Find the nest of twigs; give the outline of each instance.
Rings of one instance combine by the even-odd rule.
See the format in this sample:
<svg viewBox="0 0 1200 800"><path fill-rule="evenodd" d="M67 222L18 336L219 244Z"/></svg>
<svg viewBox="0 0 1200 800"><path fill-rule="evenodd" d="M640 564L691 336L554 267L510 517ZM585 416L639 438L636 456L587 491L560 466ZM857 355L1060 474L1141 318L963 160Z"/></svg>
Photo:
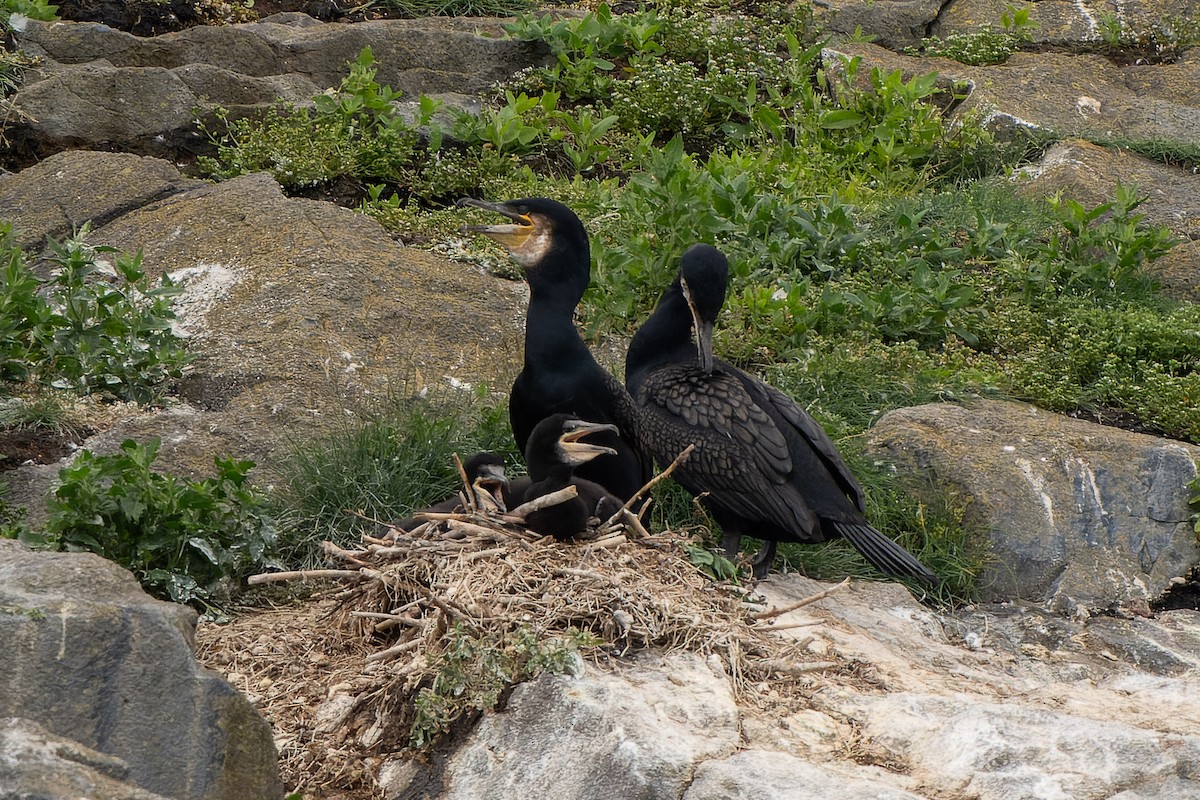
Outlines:
<svg viewBox="0 0 1200 800"><path fill-rule="evenodd" d="M326 544L337 569L257 576L254 582L301 577L332 577L341 584L327 595L337 627L367 647L363 676L345 719L361 749L378 754L428 744L440 733L501 700L510 685L546 669L577 670L583 658L596 662L619 659L643 649L686 650L718 659L728 674L735 697L755 705L753 687L770 677L775 703L790 681L798 686L813 672L839 667L837 663L816 660L796 638L773 634L765 622L805 603L767 611L747 603L745 588L715 581L689 560L687 537L673 532L649 533L628 506L606 521L594 520L587 533L568 543L530 532L520 523L528 507L506 511L486 492L465 485L461 513L431 514L414 530L391 529L365 538L360 548L349 550ZM453 697L470 700L455 707ZM469 674L478 667L484 676Z"/></svg>

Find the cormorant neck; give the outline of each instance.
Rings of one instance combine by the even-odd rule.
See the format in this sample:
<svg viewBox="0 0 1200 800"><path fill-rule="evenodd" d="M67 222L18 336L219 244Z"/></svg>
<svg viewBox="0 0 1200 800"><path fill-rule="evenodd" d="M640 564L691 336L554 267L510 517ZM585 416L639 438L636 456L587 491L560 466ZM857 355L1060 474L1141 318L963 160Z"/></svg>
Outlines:
<svg viewBox="0 0 1200 800"><path fill-rule="evenodd" d="M689 307L679 287L675 285L665 294L654 312L635 334L627 354L627 382L632 375L661 364L697 360L692 328L692 319Z"/></svg>

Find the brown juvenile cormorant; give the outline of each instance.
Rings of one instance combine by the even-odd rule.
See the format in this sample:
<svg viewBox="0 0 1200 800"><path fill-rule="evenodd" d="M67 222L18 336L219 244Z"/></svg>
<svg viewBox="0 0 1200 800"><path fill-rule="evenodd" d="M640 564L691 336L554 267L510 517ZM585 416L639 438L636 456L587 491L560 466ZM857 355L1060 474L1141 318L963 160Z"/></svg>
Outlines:
<svg viewBox="0 0 1200 800"><path fill-rule="evenodd" d="M678 482L702 499L724 531L723 544L732 557L743 534L767 541L753 563L754 577L761 578L771 569L778 541L814 543L841 535L881 572L936 583L938 578L909 552L873 528L865 518L861 488L820 425L784 393L712 355L712 329L725 298L729 263L720 251L708 245L693 245L682 256L680 274L632 341L626 361L626 383L642 414L640 431L646 448L662 463L669 463L691 443L697 448L673 473Z"/></svg>
<svg viewBox="0 0 1200 800"><path fill-rule="evenodd" d="M517 199L497 204L469 199L459 200L459 206L471 206L499 213L513 222L507 224L463 226L462 231L484 234L505 245L522 269L531 291L525 333L524 365L512 387L509 406L510 420L517 446L524 453L534 427L544 418L562 411L584 420L615 425L618 431L598 433L595 442L615 451L610 455L603 455L580 467L580 476L595 481L625 501L634 495L650 477L651 460L638 441L636 407L620 382L597 364L574 325L574 311L590 282L590 249L587 234L578 217L565 205L546 198Z"/></svg>
<svg viewBox="0 0 1200 800"><path fill-rule="evenodd" d="M480 452L463 463L463 470L473 487L486 489L493 497L507 505L512 501L503 458L496 454L488 452ZM424 522L415 518L416 514L429 512L438 513L453 513L462 510L462 504L457 494L389 525L410 532Z"/></svg>
<svg viewBox="0 0 1200 800"><path fill-rule="evenodd" d="M529 438L525 454L529 473L526 486L519 478L512 485L514 492L523 485L522 502L528 502L572 485L578 490L575 498L527 514L526 524L531 530L563 540L585 531L588 518L594 516L607 517L616 512L623 504L600 484L576 476L575 470L599 457L614 455L612 448L582 440L586 437L600 438L600 434L616 432L616 427L610 424L587 422L559 412L537 423Z"/></svg>

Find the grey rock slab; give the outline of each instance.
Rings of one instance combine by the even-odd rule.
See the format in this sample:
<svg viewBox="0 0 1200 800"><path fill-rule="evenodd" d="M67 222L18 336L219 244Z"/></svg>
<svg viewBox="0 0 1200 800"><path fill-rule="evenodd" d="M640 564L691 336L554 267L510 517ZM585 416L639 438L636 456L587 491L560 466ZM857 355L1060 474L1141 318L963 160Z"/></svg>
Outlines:
<svg viewBox="0 0 1200 800"><path fill-rule="evenodd" d="M146 790L182 800L258 800L282 795L271 730L248 702L219 677L196 666L191 643L196 616L191 609L149 598L128 571L89 553L32 553L13 541L0 541L0 660L0 717L30 718L54 734L126 762L129 780Z"/></svg>
<svg viewBox="0 0 1200 800"><path fill-rule="evenodd" d="M929 28L937 18L944 3L940 0L830 0L825 11L818 11L818 19L822 20L829 30L847 35L855 34L856 28L866 35L873 36L880 45L898 49L919 43L928 33Z"/></svg>
<svg viewBox="0 0 1200 800"><path fill-rule="evenodd" d="M40 800L78 800L85 797L91 800L168 800L161 795L146 791L128 782L128 765L120 759L97 752L67 738L55 735L33 721L19 718L0 719L0 796L7 798L36 798Z"/></svg>
<svg viewBox="0 0 1200 800"><path fill-rule="evenodd" d="M981 400L967 407L935 404L888 412L869 433L869 451L894 466L899 474L930 478L968 501L967 523L986 533L993 558L979 581L988 599L1031 599L1065 609L1077 606L1108 608L1124 602L1155 599L1200 561L1200 546L1192 529L1187 484L1195 478L1200 447L1076 420L1017 403Z"/></svg>
<svg viewBox="0 0 1200 800"><path fill-rule="evenodd" d="M1012 3L1007 0L949 0L930 28L931 35L942 37L957 34L976 32L986 25L998 30L1002 28L1001 16L1009 6L1030 9L1029 19L1036 25L1027 31L1034 42L1061 45L1084 45L1102 42L1109 17L1118 21L1127 38L1133 39L1162 27L1172 18L1195 21L1200 13L1200 5L1193 0L1105 0L1101 2L1081 2L1070 0L1041 0L1029 3Z"/></svg>
<svg viewBox="0 0 1200 800"><path fill-rule="evenodd" d="M871 44L845 43L825 50L822 57L830 69L838 69L843 58L861 56L860 81L876 66L886 72L899 69L905 78L937 71L943 84L959 83L970 88L955 114L978 113L989 128L1001 133L1014 129L1046 130L1065 137L1084 136L1091 138L1191 141L1200 125L1200 107L1191 102L1190 95L1170 88L1148 90L1150 86L1174 87L1175 65L1121 67L1098 55L1051 52L1014 54L1003 64L973 68L945 58L925 58L899 54ZM1126 81L1137 81L1134 89Z"/></svg>
<svg viewBox="0 0 1200 800"><path fill-rule="evenodd" d="M1147 787L1156 792L1163 783L1176 780L1184 789L1182 796L1200 796L1200 737L1161 733L1118 722L1011 703L984 702L965 697L924 696L904 693L879 696L860 696L862 730L876 756L903 760L914 780L981 800L1045 800L1049 798L1107 798L1117 791Z"/></svg>
<svg viewBox="0 0 1200 800"><path fill-rule="evenodd" d="M87 221L98 227L129 211L163 198L205 184L182 176L174 166L164 161L130 154L76 151L67 151L53 156L18 173L11 173L0 177L0 218L13 222L18 245L27 249L39 249L48 237L61 239L69 236Z"/></svg>
<svg viewBox="0 0 1200 800"><path fill-rule="evenodd" d="M680 654L658 661L648 656L638 657L639 668L610 673L588 669L582 678L543 676L515 688L504 712L486 715L445 768L448 785L441 800L524 800L531 797L553 797L559 800L651 800L681 796L699 762L731 754L739 747L738 715L727 679L696 656Z"/></svg>
<svg viewBox="0 0 1200 800"><path fill-rule="evenodd" d="M804 800L926 800L930 795L916 794L896 786L902 780L879 769L877 780L861 774L867 769L847 770L844 765L826 765L803 760L786 753L750 750L722 759L709 760L701 764L681 800L774 800L796 796L802 786Z"/></svg>

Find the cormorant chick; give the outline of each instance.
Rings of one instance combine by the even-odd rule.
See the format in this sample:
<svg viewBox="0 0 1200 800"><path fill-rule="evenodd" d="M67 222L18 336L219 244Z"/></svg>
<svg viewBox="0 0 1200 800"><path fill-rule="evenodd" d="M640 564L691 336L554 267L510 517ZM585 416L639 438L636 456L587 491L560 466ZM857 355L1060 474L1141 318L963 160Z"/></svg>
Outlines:
<svg viewBox="0 0 1200 800"><path fill-rule="evenodd" d="M595 442L613 450L580 467L580 475L597 482L625 501L635 494L651 476L651 460L639 442L636 409L626 390L609 372L598 365L574 325L574 311L590 282L590 249L587 234L578 217L565 205L546 198L517 199L497 204L470 199L459 200L459 206L471 206L499 213L513 222L507 224L462 226L462 231L484 234L505 245L522 269L531 292L526 322L523 368L512 386L509 408L511 425L518 448L524 453L534 427L545 418L560 411L581 419L615 425L617 430L597 434Z"/></svg>
<svg viewBox="0 0 1200 800"><path fill-rule="evenodd" d="M480 452L463 463L463 469L474 490L485 489L497 500L507 504L512 501L503 458L491 452ZM415 519L416 514L429 512L436 513L452 513L463 510L460 498L456 495L393 523L389 527L398 528L407 532L413 530L425 521Z"/></svg>
<svg viewBox="0 0 1200 800"><path fill-rule="evenodd" d="M723 543L728 554L735 555L743 533L767 541L753 563L754 576L761 579L772 567L778 541L816 543L841 535L881 572L936 583L937 577L910 553L872 527L865 518L861 488L841 458L833 442L813 418L782 392L712 355L712 329L724 302L728 272L726 256L709 245L693 245L682 256L680 274L632 341L626 361L626 383L641 412L641 435L647 450L662 463L668 463L693 442L697 448L674 472L675 479L693 494L700 495L724 531Z"/></svg>
<svg viewBox="0 0 1200 800"><path fill-rule="evenodd" d="M616 431L616 427L610 424L587 422L559 412L546 418L536 425L529 439L525 453L530 483L523 493L522 502L528 502L572 485L577 489L577 497L531 513L526 518L526 526L536 532L565 540L585 531L588 518L594 516L607 517L616 512L623 504L604 487L594 482L575 476L577 468L598 458L615 454L612 448L584 441L585 437L595 437Z"/></svg>

